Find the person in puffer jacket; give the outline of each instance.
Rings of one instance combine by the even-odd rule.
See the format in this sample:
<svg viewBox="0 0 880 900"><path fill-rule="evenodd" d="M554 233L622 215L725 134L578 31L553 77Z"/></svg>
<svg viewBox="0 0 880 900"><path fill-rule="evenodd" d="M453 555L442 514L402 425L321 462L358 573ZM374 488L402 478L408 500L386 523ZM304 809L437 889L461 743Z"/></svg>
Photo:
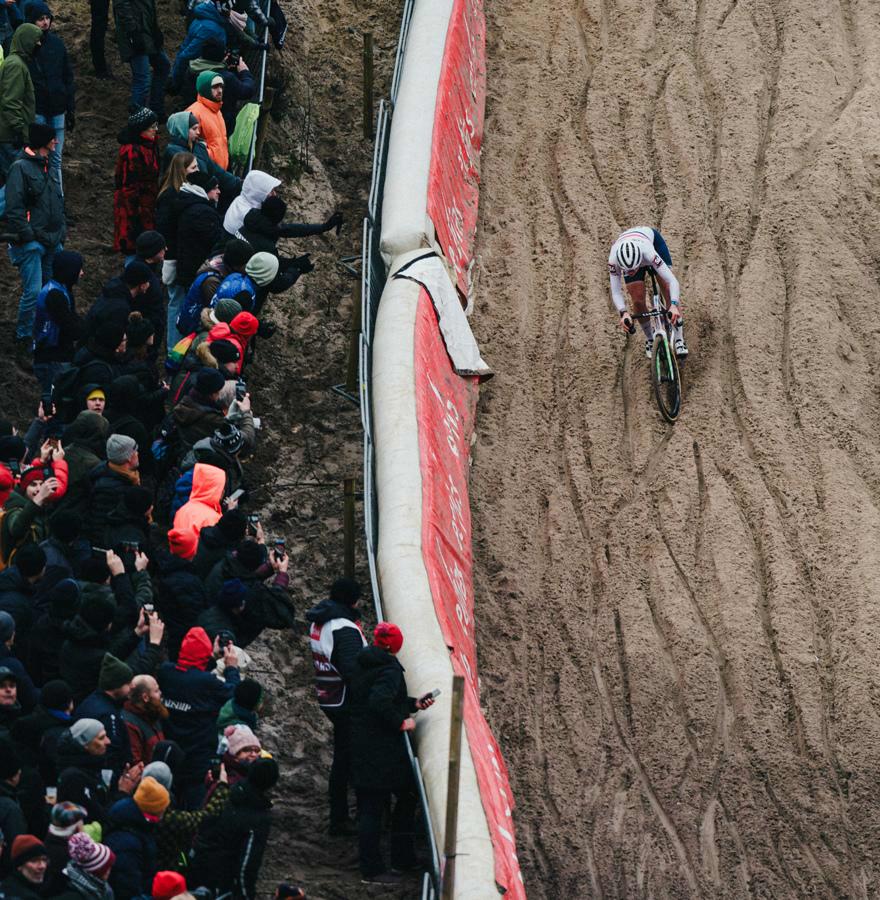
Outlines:
<svg viewBox="0 0 880 900"><path fill-rule="evenodd" d="M180 508L174 518L173 526L168 534L169 548L174 555L190 560L195 556L198 545L199 533L203 527L216 525L223 513L222 502L226 485L226 474L223 469L203 463L196 463L193 471L192 488L189 501Z"/></svg>
<svg viewBox="0 0 880 900"><path fill-rule="evenodd" d="M39 543L49 537L49 518L55 507L55 503L66 493L68 481L68 468L61 449L54 451L54 458L49 448L45 448L47 457L33 460L32 465L22 473L16 488L11 494L5 505L6 513L2 522L2 547L8 563L11 554L28 543Z"/></svg>
<svg viewBox="0 0 880 900"><path fill-rule="evenodd" d="M182 641L177 661L162 663L157 674L164 702L169 711L165 732L168 739L176 741L185 754L185 759L175 776L175 787L180 807L195 810L201 805L205 791L205 776L219 748L215 724L221 708L232 697L240 679L237 654L231 643L220 649L218 642L212 643L203 628L197 627L189 630ZM221 655L224 661L223 682L212 672L215 658Z"/></svg>
<svg viewBox="0 0 880 900"><path fill-rule="evenodd" d="M253 337L258 333L259 323L257 319L253 314L243 311L235 316L229 324L220 323L212 328L208 337L210 342L225 340L233 344L239 349L240 357L237 363L237 374L241 374L248 344Z"/></svg>
<svg viewBox="0 0 880 900"><path fill-rule="evenodd" d="M214 70L200 73L196 81L197 95L196 101L185 110L195 116L201 127L201 133L207 145L210 158L219 166L225 170L229 167L228 135L222 113L224 82L222 76Z"/></svg>
<svg viewBox="0 0 880 900"><path fill-rule="evenodd" d="M163 166L167 169L175 155L184 152L189 152L194 156L200 172L210 175L218 180L225 205L240 192L242 181L239 177L221 167L211 159L206 142L203 138L199 121L191 112L183 111L171 114L166 121L168 141L163 157ZM166 234L169 247L176 246L170 236Z"/></svg>
<svg viewBox="0 0 880 900"><path fill-rule="evenodd" d="M190 61L201 56L206 41L213 40L220 42L226 48L227 43L228 15L224 16L216 4L210 0L194 5L192 12L192 17L185 38L175 58L171 73L170 89L179 94Z"/></svg>

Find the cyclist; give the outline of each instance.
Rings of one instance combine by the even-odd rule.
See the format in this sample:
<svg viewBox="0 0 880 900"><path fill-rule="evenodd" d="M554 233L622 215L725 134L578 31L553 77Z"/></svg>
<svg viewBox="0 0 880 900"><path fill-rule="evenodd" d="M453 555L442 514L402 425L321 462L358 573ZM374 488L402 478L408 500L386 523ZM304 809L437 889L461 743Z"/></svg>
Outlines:
<svg viewBox="0 0 880 900"><path fill-rule="evenodd" d="M620 316L620 326L628 332L632 327L633 319L627 308L626 299L622 290L623 283L631 300L634 313L646 313L645 277L649 269L653 270L657 278L659 288L667 304L674 330L674 352L678 358L685 358L688 354L683 333L683 319L680 304L680 284L671 269L671 256L665 241L658 230L648 226L641 226L625 230L612 245L608 262L612 300ZM653 340L650 320L643 317L640 321L645 337L645 356L650 359L652 355Z"/></svg>

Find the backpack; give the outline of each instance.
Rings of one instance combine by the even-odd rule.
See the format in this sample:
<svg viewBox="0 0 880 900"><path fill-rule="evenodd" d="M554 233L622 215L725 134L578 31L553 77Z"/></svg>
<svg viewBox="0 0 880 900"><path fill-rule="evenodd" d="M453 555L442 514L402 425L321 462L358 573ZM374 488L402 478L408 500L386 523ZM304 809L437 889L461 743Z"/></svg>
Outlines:
<svg viewBox="0 0 880 900"><path fill-rule="evenodd" d="M219 270L211 268L197 276L190 287L183 301L176 323L179 334L186 335L198 331L202 309L206 306L201 294L201 286L209 276L219 276L222 281L223 275Z"/></svg>

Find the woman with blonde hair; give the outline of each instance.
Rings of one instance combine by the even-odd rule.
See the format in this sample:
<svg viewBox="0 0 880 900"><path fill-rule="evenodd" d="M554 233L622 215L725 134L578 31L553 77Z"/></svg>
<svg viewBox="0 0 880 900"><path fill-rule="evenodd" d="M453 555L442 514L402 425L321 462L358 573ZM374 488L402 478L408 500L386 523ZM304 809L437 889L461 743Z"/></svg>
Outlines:
<svg viewBox="0 0 880 900"><path fill-rule="evenodd" d="M192 153L184 151L176 153L171 157L160 185L158 197L156 202L155 227L165 238L166 246L166 254L162 271L162 282L166 285L168 296L166 341L169 351L179 338L176 328L176 321L185 292L176 282L176 267L178 206L177 201L181 187L185 182L188 174L198 171L198 162Z"/></svg>

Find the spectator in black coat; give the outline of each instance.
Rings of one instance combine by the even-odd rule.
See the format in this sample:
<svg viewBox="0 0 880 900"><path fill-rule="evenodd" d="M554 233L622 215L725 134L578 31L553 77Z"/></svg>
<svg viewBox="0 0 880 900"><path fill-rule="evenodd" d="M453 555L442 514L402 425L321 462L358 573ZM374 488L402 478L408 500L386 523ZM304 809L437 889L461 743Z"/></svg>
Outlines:
<svg viewBox="0 0 880 900"><path fill-rule="evenodd" d="M386 870L380 847L381 826L384 810L392 794L396 799L391 818L391 867L403 871L417 865L413 844L414 818L418 802L417 792L404 738L404 732L413 731L416 725L411 713L431 706L434 701L429 695L420 699L409 697L403 668L396 657L403 643L402 633L396 625L382 621L374 631L374 644L358 654L351 683L352 781L357 791L359 818L359 861L363 880L368 883L395 884L401 877Z"/></svg>
<svg viewBox="0 0 880 900"><path fill-rule="evenodd" d="M246 780L238 783L231 789L229 799L220 816L204 823L195 842L191 867L187 876L189 883L212 888L219 894L229 893L237 900L255 900L258 874L272 825L271 812L272 805L267 795L276 786L279 776L278 765L272 758L259 758L251 764Z"/></svg>
<svg viewBox="0 0 880 900"><path fill-rule="evenodd" d="M58 740L63 732L72 725L73 698L69 686L62 680L53 680L45 683L42 688L40 702L31 713L16 720L12 729L12 737L16 744L27 753L27 758L39 767L39 774L45 786L57 784L57 773L54 762L56 757Z"/></svg>
<svg viewBox="0 0 880 900"><path fill-rule="evenodd" d="M142 478L150 476L154 468L152 461L149 414L150 410L145 391L135 375L124 375L114 381L111 386L105 415L110 422L112 434L128 436L136 442L138 454L138 470Z"/></svg>
<svg viewBox="0 0 880 900"><path fill-rule="evenodd" d="M0 573L0 609L10 614L14 620L23 650L26 649L27 641L35 619L35 598L46 568L46 554L38 544L25 544L16 554L13 564Z"/></svg>
<svg viewBox="0 0 880 900"><path fill-rule="evenodd" d="M129 315L133 310L142 311L142 304L138 301L150 291L153 274L148 265L138 260L133 260L124 270L122 274L109 280L103 287L99 296L86 315L84 323L85 334L90 337L96 335L99 326L109 321L119 326L124 330L127 324Z"/></svg>
<svg viewBox="0 0 880 900"><path fill-rule="evenodd" d="M46 569L39 591L39 605L44 610L48 601L48 595L60 581L76 577L80 565L91 556L91 547L87 540L81 537L81 530L83 523L80 517L68 509L58 509L49 520L49 537L39 544L46 556Z"/></svg>
<svg viewBox="0 0 880 900"><path fill-rule="evenodd" d="M247 525L247 516L238 508L226 511L216 525L203 527L200 532L196 555L192 561L193 571L202 579L206 579L215 565L221 561L226 555L232 552L245 537Z"/></svg>
<svg viewBox="0 0 880 900"><path fill-rule="evenodd" d="M177 220L177 282L184 290L188 290L200 267L213 253L221 251L226 239L221 217L215 207L220 196L219 184L216 178L201 172L195 172L187 175L187 181L181 188L177 206L179 212Z"/></svg>
<svg viewBox="0 0 880 900"><path fill-rule="evenodd" d="M156 607L166 627L168 657L172 660L177 659L182 640L207 605L207 598L203 579L194 571L192 563L161 549L155 556L158 570L156 582L157 592Z"/></svg>
<svg viewBox="0 0 880 900"><path fill-rule="evenodd" d="M12 844L17 836L27 831L27 823L20 804L17 790L21 775L21 758L9 738L2 738L0 742L0 829L4 837L4 845L2 859L0 859L0 871L9 872L9 855Z"/></svg>
<svg viewBox="0 0 880 900"><path fill-rule="evenodd" d="M69 512L81 522L87 510L90 487L89 473L104 461L106 450L106 440L109 434L109 423L101 414L85 409L78 413L72 423L66 427L62 437L66 460L68 464L68 489L57 505L53 520L58 518L62 511ZM81 526L80 534L87 530Z"/></svg>
<svg viewBox="0 0 880 900"><path fill-rule="evenodd" d="M247 587L237 577L224 582L213 603L198 617L198 623L206 632L212 642L221 634L228 636L240 647L238 633L248 634L248 627L241 622L244 615L249 593Z"/></svg>
<svg viewBox="0 0 880 900"><path fill-rule="evenodd" d="M48 853L44 844L32 834L19 834L10 844L10 863L13 870L0 884L0 890L5 897L17 900L43 900L43 883L48 865Z"/></svg>
<svg viewBox="0 0 880 900"><path fill-rule="evenodd" d="M60 398L66 405L61 412L64 422L72 421L81 410L86 408L85 401L87 397L79 395L87 385L106 390L114 379L125 373L123 357L125 350L125 333L126 323L114 317L108 320L99 322L95 327L93 332L75 354L73 364L77 371L75 383L70 387L70 397Z"/></svg>
<svg viewBox="0 0 880 900"><path fill-rule="evenodd" d="M37 683L43 684L60 677L60 655L59 651L67 637L66 627L79 610L81 590L78 583L72 579L62 579L44 596L49 606L38 617L32 629L29 642L27 666Z"/></svg>
<svg viewBox="0 0 880 900"><path fill-rule="evenodd" d="M310 641L315 673L315 683L319 706L333 725L333 759L328 781L330 816L330 835L355 834L354 826L348 819L348 788L351 764L351 736L349 688L358 655L367 643L360 626L358 605L361 595L360 585L352 579L340 578L332 584L328 598L307 611L306 620L311 623Z"/></svg>
<svg viewBox="0 0 880 900"><path fill-rule="evenodd" d="M36 25L44 32L40 52L27 61L34 87L36 110L36 122L53 127L58 145L49 153L49 164L57 171L59 184L62 184L61 163L66 127L73 131L75 124L75 81L72 65L63 41L51 28L53 16L48 5L40 0L31 0L25 6L26 21Z"/></svg>
<svg viewBox="0 0 880 900"><path fill-rule="evenodd" d="M143 316L151 321L154 327L154 340L157 347L164 340L165 326L165 306L162 288L161 273L167 249L166 238L157 230L145 230L137 238L135 244L135 260L144 264L150 271L150 288L137 298L133 305L133 310L141 312Z"/></svg>
<svg viewBox="0 0 880 900"><path fill-rule="evenodd" d="M53 804L50 816L50 824L45 840L49 862L44 882L45 896L56 897L64 891L68 884L63 871L70 861L68 842L76 834L80 834L88 812L82 807L69 801Z"/></svg>
<svg viewBox="0 0 880 900"><path fill-rule="evenodd" d="M131 684L134 674L129 666L108 652L103 658L101 666L97 689L91 692L74 710L74 719L94 719L101 722L104 727L110 742L106 752L107 768L112 768L117 776L131 759L130 743L127 729L122 713L124 704L131 692Z"/></svg>
<svg viewBox="0 0 880 900"><path fill-rule="evenodd" d="M40 693L21 661L17 658L12 649L15 642L16 632L16 626L15 621L11 615L4 611L0 611L0 671L7 669L14 674L17 684L17 698L24 712L28 713L32 711L39 700Z"/></svg>
<svg viewBox="0 0 880 900"><path fill-rule="evenodd" d="M125 493L130 487L139 485L139 457L137 441L126 435L111 434L106 443L106 452L107 460L90 473L91 483L91 496L89 510L89 533L93 544L103 546L100 542L104 540L110 516L123 499Z"/></svg>

